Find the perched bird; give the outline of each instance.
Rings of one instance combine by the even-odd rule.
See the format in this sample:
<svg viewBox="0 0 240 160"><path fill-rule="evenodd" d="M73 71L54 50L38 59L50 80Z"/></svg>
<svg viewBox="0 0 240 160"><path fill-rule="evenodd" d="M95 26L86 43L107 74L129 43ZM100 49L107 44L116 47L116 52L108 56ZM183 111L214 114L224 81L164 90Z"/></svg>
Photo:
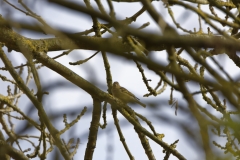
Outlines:
<svg viewBox="0 0 240 160"><path fill-rule="evenodd" d="M118 82L114 82L112 88L112 92L113 96L118 98L123 101L123 102L127 104L128 103L137 103L144 107L145 109L146 105L142 103L141 103L137 97L134 97L136 96L123 87L120 86Z"/></svg>

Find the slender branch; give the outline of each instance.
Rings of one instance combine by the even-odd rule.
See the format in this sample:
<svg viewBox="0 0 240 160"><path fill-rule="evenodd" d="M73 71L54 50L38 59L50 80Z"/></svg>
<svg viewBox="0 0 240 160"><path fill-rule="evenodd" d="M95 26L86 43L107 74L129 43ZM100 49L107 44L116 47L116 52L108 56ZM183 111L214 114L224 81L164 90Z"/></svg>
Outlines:
<svg viewBox="0 0 240 160"><path fill-rule="evenodd" d="M93 156L93 153L96 146L98 130L101 116L101 101L93 97L93 106L92 119L90 127L89 131L90 130L88 138L87 149L86 147L85 153L84 160L92 160Z"/></svg>
<svg viewBox="0 0 240 160"><path fill-rule="evenodd" d="M53 137L58 148L62 154L65 159L70 160L70 158L66 151L63 147L61 140L58 134L58 132L51 123L42 105L32 93L29 89L25 84L21 77L19 76L18 75L11 63L6 56L2 49L0 51L0 56L3 62L8 69L12 77L14 78L18 85L21 89L28 97L32 102L37 109L39 113L39 117L41 120L47 127L49 131Z"/></svg>
<svg viewBox="0 0 240 160"><path fill-rule="evenodd" d="M29 160L29 158L24 155L23 152L22 152L18 150L17 150L11 146L6 143L5 141L1 140L0 141L0 147L1 153L5 153L11 157L11 158L19 160Z"/></svg>

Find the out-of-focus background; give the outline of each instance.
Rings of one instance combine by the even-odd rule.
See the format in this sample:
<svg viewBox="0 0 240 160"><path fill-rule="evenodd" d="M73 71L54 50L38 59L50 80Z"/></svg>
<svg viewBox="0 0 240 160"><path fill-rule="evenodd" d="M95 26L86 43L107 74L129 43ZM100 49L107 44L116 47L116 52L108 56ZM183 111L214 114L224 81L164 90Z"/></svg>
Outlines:
<svg viewBox="0 0 240 160"><path fill-rule="evenodd" d="M183 155L186 159L197 160L205 159L204 151L201 147L201 137L198 124L195 118L189 113L188 105L182 94L177 91L173 91L173 103L169 103L171 91L171 86L166 86L164 92L156 96L143 97L148 91L142 79L141 74L133 61L122 57L107 53L108 58L113 81L118 81L120 85L126 88L138 97L148 107L144 108L136 104L129 104L130 107L147 118L155 128L156 132L166 136L162 140L170 145L178 139L176 150ZM69 130L60 137L67 141L71 138L80 138L80 145L74 157L79 160L84 159L85 150L87 144L93 103L90 95L80 88L68 81L60 75L46 67L41 67L38 71L43 90L49 92L49 95L44 95L43 102L43 106L45 110L55 127L60 130L64 127L63 118L63 114L66 114L69 122L75 118L82 110L86 106L88 110L79 121ZM92 18L88 15L50 3L44 0L38 0L34 1L26 0L22 0L28 7L54 29L62 30L72 33L82 32L91 29L93 25ZM56 60L105 92L107 92L106 74L101 52L87 62L81 65L69 65L70 62L86 59L97 51L81 50L75 49L69 55L61 57ZM106 113L107 119L107 127L104 129L99 128L97 141L93 159L121 160L129 158L119 139L113 119L110 105L108 104ZM132 154L136 160L141 160L148 159L133 126L118 112L118 119L127 144ZM199 17L191 11L179 6L170 6L174 14L175 20L184 28L192 31L199 30ZM18 22L24 22L32 24L38 23L37 20L23 13L2 0L0 6L0 13L5 19ZM141 2L129 3L112 1L117 19L122 20L133 15L140 10L142 6ZM130 26L138 28L145 23L150 22L149 26L143 29L143 31L154 33L157 35L161 35L161 30L148 13L146 12L139 16ZM37 122L39 121L37 110L24 94L18 102L18 107L27 115ZM227 55L224 54L213 56L232 77L238 77L238 67L229 59ZM153 1L152 5L170 26L176 28L172 21L167 8L162 1ZM34 135L39 136L39 132L31 128L26 127L26 123L18 120L13 120L15 132L24 135ZM33 39L39 39L54 38L54 36L22 29L15 26L14 31L25 37ZM170 63L166 51L151 51L148 56L151 60L166 66ZM26 59L21 53L13 51L9 52L5 46L4 51L15 67L26 63ZM155 87L159 81L159 77L144 64L143 67L150 86ZM163 159L165 155L162 148L150 139L149 140L150 144L156 159ZM193 96L196 101L210 112L217 116L221 116L218 112L208 106L208 105L202 98L201 93ZM209 141L214 153L219 153L219 155L226 156L222 151L211 143L214 140L221 144L225 143L224 138L210 137ZM7 95L7 86L10 85L11 90L14 90L14 86L4 81L0 81L0 94ZM199 84L191 81L187 83L188 88L191 93L199 91ZM55 156L61 153L54 147L54 151L47 155L47 159L63 159L62 156ZM20 143L23 150L32 148L32 144L22 139ZM183 52L181 56L187 59L193 66L196 62L187 54ZM49 57L53 57L64 52L64 50L59 51L48 52ZM7 0L17 7L24 9L16 0ZM220 69L210 59L206 59L213 69ZM29 70L25 67L21 77L25 80ZM203 32L207 33L207 26L204 21L200 20L202 25ZM29 88L36 91L36 87L32 79L29 84ZM7 71L0 70L1 76L11 77ZM107 1L101 1L107 12L109 12ZM220 18L225 15L217 9L215 10ZM215 82L214 78L210 74L206 73L206 77ZM149 130L148 125L140 119L142 126ZM70 1L85 6L84 1L74 1ZM208 8L204 5L200 8L204 11L209 12ZM90 1L93 7L97 9L97 5L94 1ZM172 154L169 159L172 160L178 159ZM181 29L177 30L179 34L186 34ZM38 139L33 137L31 140L37 144ZM102 37L111 37L112 35L108 33ZM3 63L0 59L0 67L4 67ZM227 31L229 27L221 27ZM223 98L222 94L218 94L219 98ZM196 8L196 4L189 4ZM179 108L176 111L176 102ZM100 22L107 23L104 21L99 19ZM27 152L29 155L33 150ZM217 33L213 29L212 33ZM169 73L168 77L172 77ZM13 145L17 148L17 144ZM3 134L7 137L6 133Z"/></svg>

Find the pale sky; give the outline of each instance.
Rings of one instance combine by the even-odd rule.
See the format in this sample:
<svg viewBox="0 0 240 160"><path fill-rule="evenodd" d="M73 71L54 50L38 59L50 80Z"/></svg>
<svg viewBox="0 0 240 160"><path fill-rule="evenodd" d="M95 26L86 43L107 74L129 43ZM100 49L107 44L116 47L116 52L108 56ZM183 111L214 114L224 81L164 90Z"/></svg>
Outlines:
<svg viewBox="0 0 240 160"><path fill-rule="evenodd" d="M156 115L160 116L172 117L176 121L185 121L191 124L189 117L185 112L179 111L177 116L175 116L175 108L167 104L169 99L170 91L169 86L164 93L155 97L143 97L144 94L148 93L147 89L142 81L141 75L134 62L108 54L111 67L113 81L117 81L123 86L133 93L145 103L155 102L159 102L158 108L157 112L149 106L144 110L141 106L133 105L135 111L145 116L153 123L157 132L165 134L164 141L169 144L178 139L180 140L176 149L184 156L188 159L195 160L201 160L204 156L194 150L194 144L188 143L188 139L182 135L182 131L174 124L170 125L162 120L157 118ZM81 109L85 106L89 107L88 114L84 115L74 128L68 132L63 137L66 141L73 137L82 139L77 153L73 159L83 160L88 138L88 134L91 117L91 111L92 101L91 97L82 90L67 82L68 85L51 90L50 94L44 98L44 106L48 114L66 113L72 113L76 110L80 113ZM39 0L35 1L34 12L39 15L50 25L59 29L63 29L73 32L81 32L91 28L92 22L90 17L62 8L60 9ZM85 64L78 66L70 66L68 62L74 62L81 59L85 59L96 51L76 50L66 56L58 59L57 61L63 64L87 80L95 83L97 87L107 92L106 79L106 75L102 58L100 53ZM99 135L94 155L94 159L105 159L112 156L113 160L122 160L129 159L120 141L113 122L112 114L108 105L107 119L108 123L107 129L103 130L99 128ZM132 125L129 125L119 112L118 117L120 121L126 141L132 153L136 160L143 160L147 158L136 133L135 132ZM199 27L196 15L192 15L185 9L177 7L171 7L175 13L175 17L178 22L184 22L182 26L192 30ZM122 19L129 17L138 11L141 7L140 3L121 3L113 2L117 18ZM62 77L47 68L44 67L39 70L41 81L43 85L53 85L58 82L66 82ZM158 33L159 29L146 12L137 19L133 26L139 26L148 21L152 24L144 30ZM166 10L163 6L162 2L153 2L155 7L169 24L173 24ZM13 52L8 55L15 65L19 65L26 61L19 53ZM162 152L163 148L153 143L149 140L153 150L156 159L163 159L164 155ZM155 73L150 71L144 66L148 78L151 79L150 85L154 88L159 80ZM10 17L26 21L33 21L33 19L18 11L9 14ZM151 56L166 65L168 61L165 53L161 52L153 52ZM230 68L232 76L238 73L232 68L236 68L229 60L226 55L220 56L225 62L226 69ZM19 32L25 36L31 38L47 38L48 36L41 34L35 34L23 31ZM61 116L53 122L59 130L64 127ZM179 102L179 104L184 104L185 102L179 93L174 92L174 96ZM0 86L3 86L4 90L0 89L1 94L6 94L6 83L0 82ZM25 102L26 98L20 101L23 108L29 107L30 104ZM62 53L62 51L50 52L47 54L52 57ZM6 17L6 12L0 9L0 14ZM192 91L197 91L197 87L191 87ZM112 153L109 154L108 148L112 148ZM177 159L171 155L170 160ZM149 127L143 123L141 124L147 128ZM0 71L4 76L6 72ZM196 96L199 100L202 96ZM103 1L105 7L107 2ZM1 60L0 67L3 67ZM32 81L31 83L32 88L34 88ZM47 159L51 159L50 154ZM70 118L74 118L69 115L69 122ZM16 1L10 0L16 4ZM208 28L202 28L206 31ZM26 149L29 144L26 143ZM95 1L90 2L95 4Z"/></svg>

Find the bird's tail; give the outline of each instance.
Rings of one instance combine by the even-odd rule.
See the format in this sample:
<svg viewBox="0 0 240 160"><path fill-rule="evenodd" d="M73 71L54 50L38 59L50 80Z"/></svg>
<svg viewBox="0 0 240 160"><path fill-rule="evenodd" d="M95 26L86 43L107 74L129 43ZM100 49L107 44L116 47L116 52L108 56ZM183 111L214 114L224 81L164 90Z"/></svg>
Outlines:
<svg viewBox="0 0 240 160"><path fill-rule="evenodd" d="M142 106L142 107L146 108L146 104L142 103L139 101L136 102Z"/></svg>

